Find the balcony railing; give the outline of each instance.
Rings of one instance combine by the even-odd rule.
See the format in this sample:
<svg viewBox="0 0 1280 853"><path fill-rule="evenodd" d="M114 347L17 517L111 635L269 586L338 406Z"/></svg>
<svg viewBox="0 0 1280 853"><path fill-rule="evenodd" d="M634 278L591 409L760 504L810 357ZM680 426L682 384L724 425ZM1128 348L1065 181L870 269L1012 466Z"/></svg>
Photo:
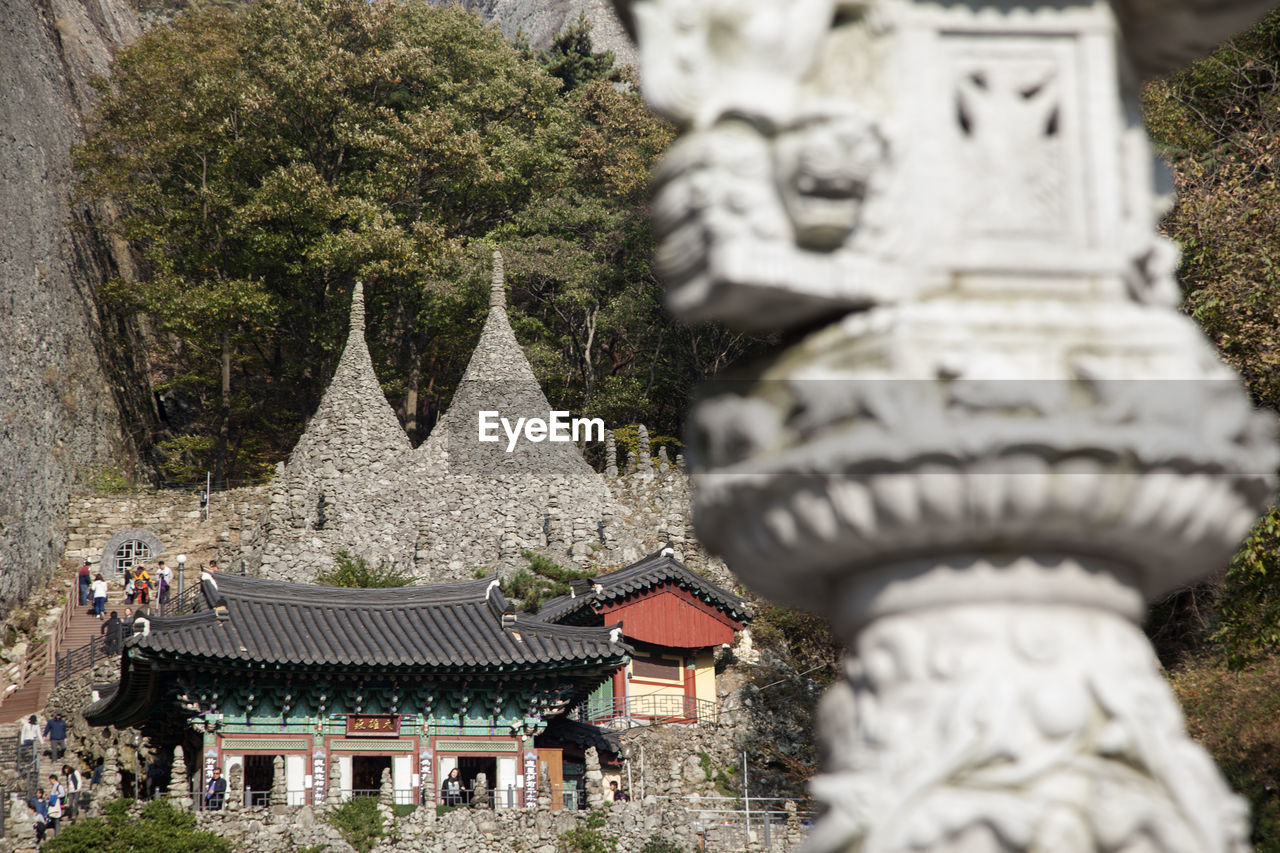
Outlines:
<svg viewBox="0 0 1280 853"><path fill-rule="evenodd" d="M717 702L689 697L665 694L653 694L634 696L590 699L578 705L571 714L572 719L604 727L618 728L669 723L695 724L700 723L715 724L719 722L719 710Z"/></svg>

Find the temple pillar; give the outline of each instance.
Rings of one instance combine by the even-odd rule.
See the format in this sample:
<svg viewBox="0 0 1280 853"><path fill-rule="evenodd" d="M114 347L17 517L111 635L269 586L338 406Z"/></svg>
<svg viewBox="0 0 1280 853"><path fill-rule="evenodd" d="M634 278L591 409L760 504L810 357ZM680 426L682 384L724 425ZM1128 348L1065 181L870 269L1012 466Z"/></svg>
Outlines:
<svg viewBox="0 0 1280 853"><path fill-rule="evenodd" d="M1261 15L1267 4L1208 2L1192 8L1087 0L940 4L914 0L777 0L689 5L685 0L614 0L638 44L645 97L682 131L655 173L652 221L670 308L681 318L779 334L781 349L702 391L689 420L697 535L758 593L825 616L850 649L842 678L821 702L818 725L825 765L812 790L825 811L807 841L808 853L1115 851L1229 853L1247 848L1247 809L1184 730L1181 715L1139 626L1148 601L1221 568L1274 492L1274 416L1253 411L1242 385L1177 305L1176 251L1154 228L1168 201L1140 121L1136 86Z"/></svg>

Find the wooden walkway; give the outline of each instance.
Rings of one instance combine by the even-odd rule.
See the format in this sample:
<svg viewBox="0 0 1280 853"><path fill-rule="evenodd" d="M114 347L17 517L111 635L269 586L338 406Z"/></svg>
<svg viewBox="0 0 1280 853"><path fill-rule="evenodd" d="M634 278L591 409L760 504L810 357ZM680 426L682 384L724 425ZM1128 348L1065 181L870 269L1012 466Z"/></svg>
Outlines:
<svg viewBox="0 0 1280 853"><path fill-rule="evenodd" d="M90 606L78 607L77 590L73 585L64 603L62 616L52 635L29 650L27 662L21 674L22 686L10 693L0 702L0 724L17 722L33 714L40 715L43 727L43 711L54 686L55 670L53 662L57 653L83 646L99 635L103 622L89 614ZM123 614L123 592L114 589L108 599L107 614L114 608Z"/></svg>

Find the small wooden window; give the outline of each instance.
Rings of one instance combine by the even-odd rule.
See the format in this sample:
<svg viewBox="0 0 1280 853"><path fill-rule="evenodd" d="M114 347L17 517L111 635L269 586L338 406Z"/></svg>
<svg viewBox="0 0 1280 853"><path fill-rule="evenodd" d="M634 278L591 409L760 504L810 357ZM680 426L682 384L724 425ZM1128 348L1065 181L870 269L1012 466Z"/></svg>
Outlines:
<svg viewBox="0 0 1280 853"><path fill-rule="evenodd" d="M636 655L632 661L632 673L634 677L644 679L656 679L670 681L681 681L683 677L683 662L680 658L662 657L655 655Z"/></svg>

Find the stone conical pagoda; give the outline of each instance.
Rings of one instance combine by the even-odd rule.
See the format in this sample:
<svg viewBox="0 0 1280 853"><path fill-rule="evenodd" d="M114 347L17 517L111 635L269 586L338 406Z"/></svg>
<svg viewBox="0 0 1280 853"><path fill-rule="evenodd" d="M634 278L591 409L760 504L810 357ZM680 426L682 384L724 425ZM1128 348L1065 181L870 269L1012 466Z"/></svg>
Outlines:
<svg viewBox="0 0 1280 853"><path fill-rule="evenodd" d="M415 553L415 571L438 581L462 576L474 566L507 569L524 564L519 555L523 549L543 550L549 545L548 530L558 525L578 550L586 549L591 539L603 540L602 513L610 498L601 477L585 463L575 443L519 439L513 447L503 427L496 428L497 441L479 441L480 412L494 412L513 426L522 418L548 419L552 410L513 332L506 312L505 285L501 252L495 251L489 311L482 334L449 408L417 453L412 492L419 494L418 541ZM572 555L553 553L552 558L565 563Z"/></svg>
<svg viewBox="0 0 1280 853"><path fill-rule="evenodd" d="M283 469L276 475L267 512L251 538L247 556L250 566L269 576L297 580L311 580L317 571L332 565L335 552L344 550L370 558L396 558L402 551L385 532L372 538L368 515L378 513L376 495L388 488L399 465L412 447L380 387L365 340L363 286L357 281L353 292L348 340L326 393Z"/></svg>

